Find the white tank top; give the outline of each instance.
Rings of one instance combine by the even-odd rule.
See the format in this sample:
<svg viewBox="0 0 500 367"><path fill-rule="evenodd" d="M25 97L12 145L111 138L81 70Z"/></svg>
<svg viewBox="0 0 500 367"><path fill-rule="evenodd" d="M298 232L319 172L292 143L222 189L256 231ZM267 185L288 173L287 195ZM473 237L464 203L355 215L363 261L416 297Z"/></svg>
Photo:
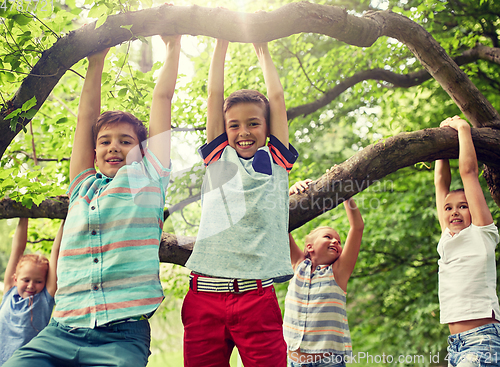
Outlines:
<svg viewBox="0 0 500 367"><path fill-rule="evenodd" d="M472 224L453 236L447 227L443 233L437 247L440 258L438 262L439 268L439 284L440 322L444 324L454 322L493 317L500 321L500 312L498 298L496 292L496 272L495 249L499 241L498 229L493 223L486 226L479 227Z"/></svg>

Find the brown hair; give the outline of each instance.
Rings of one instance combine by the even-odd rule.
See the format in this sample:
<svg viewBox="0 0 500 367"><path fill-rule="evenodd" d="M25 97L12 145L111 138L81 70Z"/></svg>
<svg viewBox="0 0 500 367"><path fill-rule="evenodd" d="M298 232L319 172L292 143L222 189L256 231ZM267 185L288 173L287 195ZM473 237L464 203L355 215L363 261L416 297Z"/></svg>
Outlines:
<svg viewBox="0 0 500 367"><path fill-rule="evenodd" d="M127 112L119 111L106 111L99 116L96 123L93 127L93 135L94 149L96 144L98 133L106 126L119 123L126 123L131 125L134 130L140 143L146 140L148 135L148 132L142 121L133 115Z"/></svg>
<svg viewBox="0 0 500 367"><path fill-rule="evenodd" d="M269 127L270 117L270 111L269 102L265 95L255 90L246 89L242 89L234 92L229 95L225 100L223 110L224 114L233 106L240 103L252 103L256 104L261 105L264 111L264 116L268 127Z"/></svg>
<svg viewBox="0 0 500 367"><path fill-rule="evenodd" d="M45 266L46 270L45 279L47 278L49 267L49 261L45 256L38 254L26 254L21 257L17 264L16 269L16 273L17 275L24 264L30 263L36 266Z"/></svg>

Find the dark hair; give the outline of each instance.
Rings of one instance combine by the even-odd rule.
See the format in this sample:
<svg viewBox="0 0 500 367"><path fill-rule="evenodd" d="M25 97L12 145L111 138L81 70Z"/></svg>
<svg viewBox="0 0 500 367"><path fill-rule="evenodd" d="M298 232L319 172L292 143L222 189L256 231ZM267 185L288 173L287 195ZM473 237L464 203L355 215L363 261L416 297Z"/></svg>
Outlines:
<svg viewBox="0 0 500 367"><path fill-rule="evenodd" d="M232 93L225 99L224 104L223 110L224 114L233 106L239 103L254 103L262 106L264 111L264 116L268 127L269 127L270 117L270 111L269 102L265 95L255 90L243 89Z"/></svg>
<svg viewBox="0 0 500 367"><path fill-rule="evenodd" d="M454 193L456 193L460 192L465 193L465 192L464 188L458 188L460 189L456 189L449 192L448 195Z"/></svg>
<svg viewBox="0 0 500 367"><path fill-rule="evenodd" d="M99 116L96 123L93 127L93 136L94 148L97 140L98 133L106 126L119 123L126 123L132 126L135 132L140 143L146 140L148 135L148 132L142 121L133 115L127 112L119 111L106 111Z"/></svg>

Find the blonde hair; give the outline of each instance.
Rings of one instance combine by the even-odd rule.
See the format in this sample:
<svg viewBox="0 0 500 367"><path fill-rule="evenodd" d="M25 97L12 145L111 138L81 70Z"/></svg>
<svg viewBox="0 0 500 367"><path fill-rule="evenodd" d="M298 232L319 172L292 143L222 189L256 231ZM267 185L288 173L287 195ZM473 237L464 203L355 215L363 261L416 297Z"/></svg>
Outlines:
<svg viewBox="0 0 500 367"><path fill-rule="evenodd" d="M307 249L307 244L311 243L312 244L315 240L320 230L329 229L334 229L328 226L321 226L312 230L309 234L305 236L305 243L304 250L304 254L306 258L310 258L310 255L308 250Z"/></svg>
<svg viewBox="0 0 500 367"><path fill-rule="evenodd" d="M49 261L45 256L38 254L28 254L24 255L20 258L16 267L16 273L19 273L20 269L26 264L31 264L37 266L45 266L46 268L45 279L47 278L49 267Z"/></svg>

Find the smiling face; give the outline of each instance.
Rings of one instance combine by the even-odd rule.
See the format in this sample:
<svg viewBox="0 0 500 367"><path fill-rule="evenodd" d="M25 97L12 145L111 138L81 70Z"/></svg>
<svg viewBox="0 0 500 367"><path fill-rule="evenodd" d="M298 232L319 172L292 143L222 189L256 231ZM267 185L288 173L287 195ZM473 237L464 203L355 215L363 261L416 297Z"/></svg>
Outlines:
<svg viewBox="0 0 500 367"><path fill-rule="evenodd" d="M131 124L123 122L118 122L103 126L97 135L95 152L96 154L96 164L102 174L108 177L114 177L119 168L125 165L142 159L142 155L140 149L138 148L139 140Z"/></svg>
<svg viewBox="0 0 500 367"><path fill-rule="evenodd" d="M34 295L40 293L44 289L46 282L47 271L48 269L47 265L43 265L35 264L31 262L25 262L21 267L17 269L16 273L14 276L14 282L17 287L18 293L22 298L27 298Z"/></svg>
<svg viewBox="0 0 500 367"><path fill-rule="evenodd" d="M234 148L240 157L245 158L250 158L254 156L257 150L265 145L268 134L268 130L263 107L259 104L250 102L236 104L232 106L226 111L225 116L226 131L229 145Z"/></svg>
<svg viewBox="0 0 500 367"><path fill-rule="evenodd" d="M453 234L459 233L463 229L467 228L471 223L471 216L468 204L465 195L464 191L458 191L456 192L452 192L445 197L444 214L444 218L449 229Z"/></svg>
<svg viewBox="0 0 500 367"><path fill-rule="evenodd" d="M309 236L307 237L311 239L306 243L306 248L314 265L329 265L336 261L340 256L342 252L341 242L339 234L334 229L327 227L322 227Z"/></svg>

